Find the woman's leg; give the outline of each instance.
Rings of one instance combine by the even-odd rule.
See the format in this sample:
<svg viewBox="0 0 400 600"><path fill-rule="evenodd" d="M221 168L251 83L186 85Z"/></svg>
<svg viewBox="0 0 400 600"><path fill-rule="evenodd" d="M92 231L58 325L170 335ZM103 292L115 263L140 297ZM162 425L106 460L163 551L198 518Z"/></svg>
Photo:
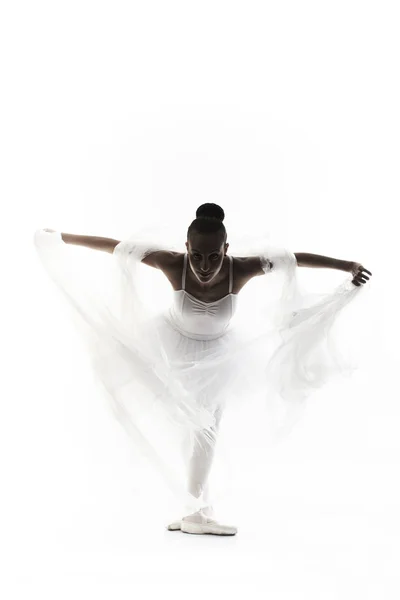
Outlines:
<svg viewBox="0 0 400 600"><path fill-rule="evenodd" d="M193 444L193 451L189 461L188 478L188 490L194 497L199 498L202 493L206 503L210 500L208 481L209 474L211 469L214 456L218 429L222 414L220 407L214 414L215 418L215 424L212 429L213 433L212 441L201 432L196 434ZM201 511L208 516L213 517L213 506L210 504Z"/></svg>

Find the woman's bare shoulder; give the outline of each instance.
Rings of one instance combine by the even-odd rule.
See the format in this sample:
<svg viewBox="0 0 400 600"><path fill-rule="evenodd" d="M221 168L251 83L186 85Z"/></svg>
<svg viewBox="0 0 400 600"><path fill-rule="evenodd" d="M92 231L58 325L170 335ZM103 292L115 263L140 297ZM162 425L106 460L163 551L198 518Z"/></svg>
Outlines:
<svg viewBox="0 0 400 600"><path fill-rule="evenodd" d="M244 273L248 275L250 279L255 276L265 275L265 270L263 269L260 256L251 256L243 258L243 269ZM270 263L271 269L272 267L272 263Z"/></svg>
<svg viewBox="0 0 400 600"><path fill-rule="evenodd" d="M183 253L175 252L176 251L157 250L147 255L141 262L149 266L160 269L164 272L172 270L179 264L179 257L183 257Z"/></svg>

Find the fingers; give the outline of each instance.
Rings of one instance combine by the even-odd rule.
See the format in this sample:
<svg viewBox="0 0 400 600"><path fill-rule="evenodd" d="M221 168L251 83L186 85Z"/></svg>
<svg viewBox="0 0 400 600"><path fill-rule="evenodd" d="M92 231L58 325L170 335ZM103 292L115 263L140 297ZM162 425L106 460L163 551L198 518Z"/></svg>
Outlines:
<svg viewBox="0 0 400 600"><path fill-rule="evenodd" d="M353 285L359 286L365 283L369 280L369 277L363 272L367 273L372 276L372 273L361 265L359 267L359 271L352 281Z"/></svg>
<svg viewBox="0 0 400 600"><path fill-rule="evenodd" d="M351 281L356 285L360 285L366 283L367 280L369 280L369 278L365 276L357 276Z"/></svg>

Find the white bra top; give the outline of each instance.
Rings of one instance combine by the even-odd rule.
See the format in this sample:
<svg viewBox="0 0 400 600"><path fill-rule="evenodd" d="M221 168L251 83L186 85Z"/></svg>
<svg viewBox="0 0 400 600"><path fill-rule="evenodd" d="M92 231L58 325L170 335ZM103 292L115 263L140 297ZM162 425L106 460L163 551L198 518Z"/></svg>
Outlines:
<svg viewBox="0 0 400 600"><path fill-rule="evenodd" d="M182 274L182 289L173 291L173 303L169 310L170 323L184 335L193 339L206 340L218 338L225 333L229 325L231 319L235 312L238 294L232 294L233 282L233 257L229 256L230 261L229 284L229 293L219 300L212 302L204 302L194 297L185 290L185 283L187 267L187 252L184 256L184 264Z"/></svg>

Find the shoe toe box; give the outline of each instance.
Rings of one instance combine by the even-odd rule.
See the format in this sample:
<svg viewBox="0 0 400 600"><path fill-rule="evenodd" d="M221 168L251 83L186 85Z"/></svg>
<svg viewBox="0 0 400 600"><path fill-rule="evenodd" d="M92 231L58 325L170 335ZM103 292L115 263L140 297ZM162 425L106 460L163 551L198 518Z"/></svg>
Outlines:
<svg viewBox="0 0 400 600"><path fill-rule="evenodd" d="M176 530L180 530L181 528L181 520L170 523L167 527L168 530L172 531Z"/></svg>

